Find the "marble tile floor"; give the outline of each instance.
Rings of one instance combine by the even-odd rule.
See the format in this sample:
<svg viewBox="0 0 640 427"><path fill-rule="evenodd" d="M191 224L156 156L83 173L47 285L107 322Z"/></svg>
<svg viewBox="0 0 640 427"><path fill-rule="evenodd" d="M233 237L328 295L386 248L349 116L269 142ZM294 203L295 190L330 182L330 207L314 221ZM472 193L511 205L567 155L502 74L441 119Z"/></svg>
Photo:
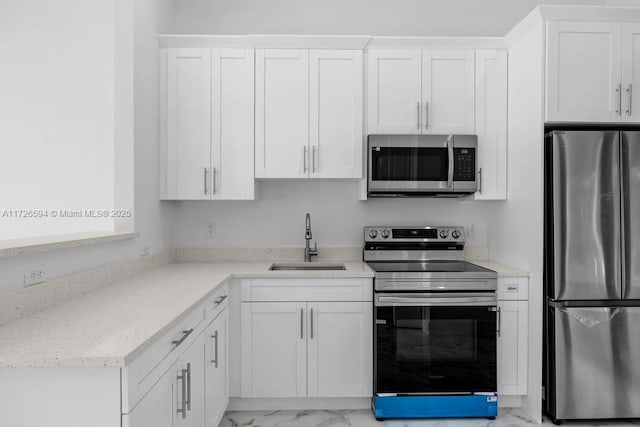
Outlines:
<svg viewBox="0 0 640 427"><path fill-rule="evenodd" d="M378 426L391 427L521 427L538 426L533 423L518 409L503 409L495 420L481 419L442 419L420 420L387 420L383 422L376 421L370 410L328 410L306 411L257 411L227 412L221 422L219 427L374 427ZM584 426L619 427L630 427L634 425L640 425L640 420L633 420L629 421L594 421L589 423L573 421L562 423L565 427ZM541 426L555 426L548 420L544 420Z"/></svg>

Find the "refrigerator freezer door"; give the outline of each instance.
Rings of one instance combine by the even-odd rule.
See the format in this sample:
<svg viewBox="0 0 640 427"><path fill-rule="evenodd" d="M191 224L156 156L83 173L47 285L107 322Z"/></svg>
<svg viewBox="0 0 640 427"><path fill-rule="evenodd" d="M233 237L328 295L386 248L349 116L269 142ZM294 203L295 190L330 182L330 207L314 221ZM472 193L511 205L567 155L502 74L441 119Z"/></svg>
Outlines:
<svg viewBox="0 0 640 427"><path fill-rule="evenodd" d="M640 132L622 132L621 143L622 206L623 214L622 226L624 239L623 274L623 298L630 299L640 299Z"/></svg>
<svg viewBox="0 0 640 427"><path fill-rule="evenodd" d="M552 143L553 221L553 285L549 292L549 297L556 300L600 300L621 298L620 201L619 158L620 148L619 131L554 131Z"/></svg>
<svg viewBox="0 0 640 427"><path fill-rule="evenodd" d="M586 308L554 308L555 354L555 402L557 419L624 418L640 418L640 371L637 364L640 359L640 336L637 332L637 327L640 323L640 307L590 307Z"/></svg>

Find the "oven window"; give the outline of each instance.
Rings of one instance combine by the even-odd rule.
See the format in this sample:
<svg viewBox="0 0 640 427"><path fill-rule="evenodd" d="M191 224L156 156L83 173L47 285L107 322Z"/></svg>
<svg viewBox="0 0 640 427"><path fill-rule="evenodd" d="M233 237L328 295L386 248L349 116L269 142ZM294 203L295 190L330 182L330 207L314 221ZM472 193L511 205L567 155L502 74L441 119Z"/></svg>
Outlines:
<svg viewBox="0 0 640 427"><path fill-rule="evenodd" d="M448 167L448 153L446 148L391 147L381 147L371 151L372 161L372 180L383 181L447 181Z"/></svg>
<svg viewBox="0 0 640 427"><path fill-rule="evenodd" d="M382 393L496 392L496 313L488 307L419 307L376 307L376 393Z"/></svg>

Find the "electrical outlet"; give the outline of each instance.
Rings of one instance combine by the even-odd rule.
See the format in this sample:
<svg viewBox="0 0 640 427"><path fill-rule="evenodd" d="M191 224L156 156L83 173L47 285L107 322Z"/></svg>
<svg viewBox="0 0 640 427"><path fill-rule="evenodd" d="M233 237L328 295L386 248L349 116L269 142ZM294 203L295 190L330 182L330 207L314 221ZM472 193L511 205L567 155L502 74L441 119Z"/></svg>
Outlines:
<svg viewBox="0 0 640 427"><path fill-rule="evenodd" d="M29 268L25 271L24 280L24 285L27 286L34 285L45 281L46 273L44 265L40 265L33 267Z"/></svg>
<svg viewBox="0 0 640 427"><path fill-rule="evenodd" d="M471 236L475 236L477 231L476 229L477 227L476 223L473 222L468 225L468 235Z"/></svg>
<svg viewBox="0 0 640 427"><path fill-rule="evenodd" d="M150 250L148 246L143 246L140 253L140 256L148 256L150 252Z"/></svg>
<svg viewBox="0 0 640 427"><path fill-rule="evenodd" d="M206 236L211 238L215 236L215 222L211 221L206 223Z"/></svg>

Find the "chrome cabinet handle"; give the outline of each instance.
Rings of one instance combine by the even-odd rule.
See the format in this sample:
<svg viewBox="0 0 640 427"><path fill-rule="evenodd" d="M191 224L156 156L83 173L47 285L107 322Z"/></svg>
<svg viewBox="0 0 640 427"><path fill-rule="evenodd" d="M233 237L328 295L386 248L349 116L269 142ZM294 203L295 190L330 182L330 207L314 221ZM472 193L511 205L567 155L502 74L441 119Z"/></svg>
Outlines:
<svg viewBox="0 0 640 427"><path fill-rule="evenodd" d="M511 291L515 291L517 290L517 286L509 286L508 285L507 290Z"/></svg>
<svg viewBox="0 0 640 427"><path fill-rule="evenodd" d="M224 295L214 300L214 304L217 305L218 305L224 301L228 296L226 295Z"/></svg>
<svg viewBox="0 0 640 427"><path fill-rule="evenodd" d="M622 99L621 101L622 96L621 93L621 84L618 84L615 91L616 91L617 97L617 108L615 111L616 115L621 115L621 105Z"/></svg>
<svg viewBox="0 0 640 427"><path fill-rule="evenodd" d="M213 176L212 174L213 179L213 183L212 188L214 196L216 193L216 179L217 169L215 166L213 169Z"/></svg>
<svg viewBox="0 0 640 427"><path fill-rule="evenodd" d="M204 171L204 194L207 195L208 193L208 188L207 184L208 178L208 170L205 166Z"/></svg>
<svg viewBox="0 0 640 427"><path fill-rule="evenodd" d="M482 168L479 168L478 173L478 191L481 195L482 191Z"/></svg>
<svg viewBox="0 0 640 427"><path fill-rule="evenodd" d="M187 387L187 395L186 406L187 410L191 411L191 364L187 363L186 377Z"/></svg>
<svg viewBox="0 0 640 427"><path fill-rule="evenodd" d="M629 116L631 116L632 112L632 84L629 84L626 90L627 96L628 106L627 104L626 114Z"/></svg>
<svg viewBox="0 0 640 427"><path fill-rule="evenodd" d="M211 360L211 363L215 365L213 366L218 369L218 330L216 330L214 334L210 337L214 340L214 359Z"/></svg>
<svg viewBox="0 0 640 427"><path fill-rule="evenodd" d="M501 309L499 306L497 309L497 336L500 337L501 335Z"/></svg>
<svg viewBox="0 0 640 427"><path fill-rule="evenodd" d="M188 330L183 330L183 335L180 339L171 341L173 342L171 343L176 346L176 347L183 343L186 339L193 331L194 329L192 328Z"/></svg>
<svg viewBox="0 0 640 427"><path fill-rule="evenodd" d="M186 399L187 389L186 381L187 373L187 369L181 369L181 375L178 375L177 378L178 380L182 381L181 386L182 397L181 398L181 406L183 407L177 409L177 413L182 413L182 419L186 419L187 405Z"/></svg>
<svg viewBox="0 0 640 427"><path fill-rule="evenodd" d="M306 173L307 173L307 145L303 146L303 172Z"/></svg>
<svg viewBox="0 0 640 427"><path fill-rule="evenodd" d="M425 129L428 129L429 127L429 103L427 102L425 102Z"/></svg>
<svg viewBox="0 0 640 427"><path fill-rule="evenodd" d="M316 161L316 145L312 146L312 163L311 161L312 167L312 172L315 173L316 171L316 165L315 167Z"/></svg>
<svg viewBox="0 0 640 427"><path fill-rule="evenodd" d="M417 129L420 129L420 103L418 102L416 107L417 111L417 126L416 124Z"/></svg>
<svg viewBox="0 0 640 427"><path fill-rule="evenodd" d="M303 309L300 309L300 339L303 339Z"/></svg>
<svg viewBox="0 0 640 427"><path fill-rule="evenodd" d="M314 323L313 310L311 307L310 312L310 339L313 339L314 337Z"/></svg>

